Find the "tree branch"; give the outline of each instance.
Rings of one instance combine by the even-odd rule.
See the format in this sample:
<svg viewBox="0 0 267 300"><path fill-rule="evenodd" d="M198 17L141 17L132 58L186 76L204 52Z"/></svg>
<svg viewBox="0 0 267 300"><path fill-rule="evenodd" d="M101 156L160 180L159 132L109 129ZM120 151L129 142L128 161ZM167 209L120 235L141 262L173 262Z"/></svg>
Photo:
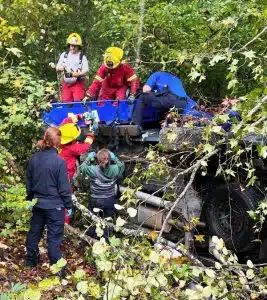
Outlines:
<svg viewBox="0 0 267 300"><path fill-rule="evenodd" d="M179 196L175 201L169 211L165 219L162 227L157 240L161 238L164 228L165 227L167 223L169 218L170 218L172 213L174 209L182 198L184 197L187 191L192 184L195 177L197 171L200 167L202 162L207 159L209 158L218 152L218 149L217 149L213 151L204 156L204 157L196 162L193 166L189 168L191 170L193 167L193 170L189 181L182 192ZM177 176L184 172L182 172L175 176L177 178L179 177ZM189 169L185 170L186 171Z"/></svg>
<svg viewBox="0 0 267 300"><path fill-rule="evenodd" d="M243 50L249 45L259 38L267 29L267 26L265 26L262 30L262 31L258 33L255 37L243 46L238 50L235 52L239 52Z"/></svg>
<svg viewBox="0 0 267 300"><path fill-rule="evenodd" d="M141 228L137 229L139 230L125 228L121 227L117 227L113 224L102 219L91 212L84 206L78 201L75 195L73 195L73 205L77 207L81 212L83 216L89 217L91 219L96 222L100 222L102 224L111 228L114 228L114 230L122 233L127 236L144 237L151 240L151 236L148 234L150 233L145 231ZM192 254L186 250L182 249L177 250L180 252L185 256L186 256L196 265L203 267L203 264ZM169 246L169 247L177 249L177 245L161 237L157 239L157 243L160 243ZM71 228L71 226L66 226L69 231L75 233L73 234L77 234L73 231L77 229ZM82 234L78 234L80 238L84 239L84 235Z"/></svg>

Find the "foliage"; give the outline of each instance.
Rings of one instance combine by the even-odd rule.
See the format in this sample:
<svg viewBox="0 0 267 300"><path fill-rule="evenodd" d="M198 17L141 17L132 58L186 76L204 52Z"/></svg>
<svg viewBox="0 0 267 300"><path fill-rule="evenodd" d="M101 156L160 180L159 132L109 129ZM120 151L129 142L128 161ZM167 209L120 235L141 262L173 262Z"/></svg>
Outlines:
<svg viewBox="0 0 267 300"><path fill-rule="evenodd" d="M28 230L29 222L31 215L31 210L36 201L34 200L30 202L25 200L25 189L22 185L17 185L3 191L0 190L0 209L1 217L0 226L4 228L1 231L1 236L10 236L14 235L18 231L24 231Z"/></svg>
<svg viewBox="0 0 267 300"><path fill-rule="evenodd" d="M21 291L25 290L26 286L25 284L17 283L13 284L12 285L9 292L5 293L0 293L0 300L7 300L14 299L15 295L19 293L21 293Z"/></svg>
<svg viewBox="0 0 267 300"><path fill-rule="evenodd" d="M139 66L141 74L147 76L152 70L165 69L181 75L186 86L192 81L198 81L197 85L190 84L193 89L186 88L191 95L195 95L203 99L207 97L219 99L230 93L244 93L259 85L259 81L262 80L264 66L264 45L260 39L254 42L251 50L250 45L244 46L266 26L266 10L263 1L217 1L178 1L153 1L145 2L144 24L142 35L141 61ZM100 31L102 38L112 38L114 44L122 43L132 57L137 44L137 33L139 28L138 19L140 17L139 0L113 2L109 1L94 1L102 16L94 28Z"/></svg>
<svg viewBox="0 0 267 300"><path fill-rule="evenodd" d="M86 52L91 63L89 78L93 77L102 60L102 53L107 46L114 45L124 47L126 59L135 65L137 73L143 82L151 72L157 70L167 70L180 75L189 95L211 105L228 96L238 98L239 102L232 107L242 113L242 122L232 126L224 164L219 164L216 174L228 181L242 181L242 186L255 184L256 180L254 158L267 159L267 147L259 144L255 152L251 147L241 147L246 136L251 134L266 135L266 100L255 110L258 102L266 96L266 51L265 47L267 10L262 0L167 1L163 0L144 1L145 9L142 16L139 0L114 1L110 0L63 1L57 0L50 1L0 0L0 164L0 226L2 235L11 235L17 231L26 230L30 215L31 203L25 201L25 191L22 185L26 161L34 149L35 143L40 137L42 111L46 109L46 103L56 97L59 82L56 83L55 64L60 53L64 51L66 37L71 32L78 32L82 34ZM227 297L234 300L239 297L256 298L262 293L266 293L266 268L256 268L249 260L246 266L239 265L234 254L226 249L222 240L213 238L221 263L216 263L212 269L197 266L186 258L173 258L171 251L154 249L147 240L112 237L107 244L103 239L95 243L90 251L90 260L94 259L99 277L91 279L82 268L70 276L72 287L68 294L69 299L83 299L88 296L97 299L131 298L156 299L182 298L187 299L204 299L208 297ZM127 204L115 207L123 214L115 220L117 228L125 225L127 218L136 216L138 202L135 192L140 190L142 185L155 178L171 182L175 175L171 165L178 161L182 169L193 156L190 167L194 166L195 161L224 146L227 134L220 129L220 124L225 121L225 114L221 114L204 127L203 142L191 153L180 157L162 155L162 149L149 148L146 158L146 169L140 163L134 168L133 176L125 181L133 190L127 190L120 199ZM62 292L66 282L54 278L43 280L34 286L14 285L8 293L0 296L21 299L40 299L41 295L54 288ZM255 212L249 212L261 228L266 216L266 206L263 201ZM175 200L177 191L175 184L169 184L167 189L161 191L165 200ZM200 169L203 176L208 173L209 159L201 161ZM56 274L66 262L62 261L51 269ZM103 233L103 226L98 224L96 229L100 237ZM169 138L172 142L176 138L170 131ZM213 142L213 135L219 135L218 142ZM6 189L6 184L12 184L12 188ZM239 171L246 175L239 178ZM143 16L143 28L139 21ZM138 47L141 43L140 54Z"/></svg>

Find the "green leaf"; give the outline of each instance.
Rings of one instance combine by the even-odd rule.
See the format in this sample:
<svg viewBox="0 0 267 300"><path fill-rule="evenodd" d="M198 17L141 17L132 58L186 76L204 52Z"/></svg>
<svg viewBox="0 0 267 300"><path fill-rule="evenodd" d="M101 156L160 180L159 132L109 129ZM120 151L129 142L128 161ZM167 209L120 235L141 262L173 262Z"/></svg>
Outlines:
<svg viewBox="0 0 267 300"><path fill-rule="evenodd" d="M121 227L126 223L126 221L120 217L119 216L116 220L116 226Z"/></svg>
<svg viewBox="0 0 267 300"><path fill-rule="evenodd" d="M23 296L23 300L40 300L41 298L41 292L37 289L30 289L32 288L28 289L24 292Z"/></svg>
<svg viewBox="0 0 267 300"><path fill-rule="evenodd" d="M83 269L79 269L75 271L74 276L75 279L79 280L85 277L86 275L85 271Z"/></svg>
<svg viewBox="0 0 267 300"><path fill-rule="evenodd" d="M238 80L237 79L233 79L231 80L230 80L228 84L227 89L231 89L235 87L236 87L236 86L238 82Z"/></svg>
<svg viewBox="0 0 267 300"><path fill-rule="evenodd" d="M207 276L211 278L215 278L216 276L216 274L214 270L210 269L205 269L205 272Z"/></svg>
<svg viewBox="0 0 267 300"><path fill-rule="evenodd" d="M109 238L109 242L112 247L116 247L121 245L121 241L118 237L117 239L113 234L113 236Z"/></svg>
<svg viewBox="0 0 267 300"><path fill-rule="evenodd" d="M215 147L216 146L206 143L208 144L205 144L203 149L204 151L205 152L209 153L213 151L214 151Z"/></svg>
<svg viewBox="0 0 267 300"><path fill-rule="evenodd" d="M253 60L251 59L255 58L255 51L251 50L250 51L246 51L242 53L244 56L250 60Z"/></svg>
<svg viewBox="0 0 267 300"><path fill-rule="evenodd" d="M235 172L231 169L227 169L226 168L225 173L234 177L236 176Z"/></svg>
<svg viewBox="0 0 267 300"><path fill-rule="evenodd" d="M16 293L20 292L26 288L26 285L21 283L17 283L13 284L12 282L11 290L10 291L14 293Z"/></svg>
<svg viewBox="0 0 267 300"><path fill-rule="evenodd" d="M131 218L134 218L137 214L137 210L135 208L129 207L127 210L127 212Z"/></svg>
<svg viewBox="0 0 267 300"><path fill-rule="evenodd" d="M22 52L20 49L13 47L11 48L6 48L7 51L12 53L13 54L18 57L20 57Z"/></svg>
<svg viewBox="0 0 267 300"><path fill-rule="evenodd" d="M88 285L87 281L82 281L78 283L76 287L79 292L83 294L87 294L88 292Z"/></svg>
<svg viewBox="0 0 267 300"><path fill-rule="evenodd" d="M212 59L209 64L212 66L213 66L220 61L225 60L227 57L224 55L220 54L216 54Z"/></svg>
<svg viewBox="0 0 267 300"><path fill-rule="evenodd" d="M149 257L150 261L157 264L159 261L160 256L159 255L156 251L152 250Z"/></svg>

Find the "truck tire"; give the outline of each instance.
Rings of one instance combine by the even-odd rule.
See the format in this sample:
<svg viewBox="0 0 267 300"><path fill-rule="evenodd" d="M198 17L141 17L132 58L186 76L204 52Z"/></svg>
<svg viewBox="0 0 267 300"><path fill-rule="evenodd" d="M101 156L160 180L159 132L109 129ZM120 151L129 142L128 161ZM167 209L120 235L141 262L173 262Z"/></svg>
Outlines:
<svg viewBox="0 0 267 300"><path fill-rule="evenodd" d="M253 245L251 242L255 237L253 220L248 215L247 211L256 209L257 203L261 198L255 191L253 188L249 188L241 192L240 186L237 184L230 184L228 185L223 185L215 188L208 193L204 200L204 212L206 216L206 222L208 226L210 234L223 238L227 247L236 251L241 252L246 250Z"/></svg>

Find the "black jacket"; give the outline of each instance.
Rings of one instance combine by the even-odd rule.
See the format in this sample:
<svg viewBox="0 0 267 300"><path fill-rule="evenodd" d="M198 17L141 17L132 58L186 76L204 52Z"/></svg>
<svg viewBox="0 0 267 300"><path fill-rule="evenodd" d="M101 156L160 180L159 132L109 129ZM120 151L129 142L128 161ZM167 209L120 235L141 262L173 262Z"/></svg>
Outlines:
<svg viewBox="0 0 267 300"><path fill-rule="evenodd" d="M55 148L50 148L52 149L42 150L34 154L29 161L27 169L26 189L27 195L27 200L31 200L35 198L38 200L37 204L35 206L40 208L47 209L51 209L59 207L64 207L70 210L72 206L71 195L71 189L70 184L68 178L66 164L63 158L59 157Z"/></svg>

